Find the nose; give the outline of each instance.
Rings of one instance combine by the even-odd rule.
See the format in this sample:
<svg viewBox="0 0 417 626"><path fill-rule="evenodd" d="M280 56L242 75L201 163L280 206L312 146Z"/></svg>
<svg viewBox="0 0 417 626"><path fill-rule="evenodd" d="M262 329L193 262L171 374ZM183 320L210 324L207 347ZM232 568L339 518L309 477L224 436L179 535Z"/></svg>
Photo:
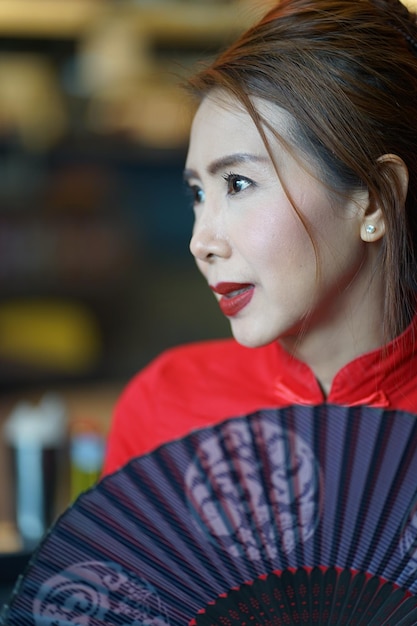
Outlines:
<svg viewBox="0 0 417 626"><path fill-rule="evenodd" d="M216 258L227 258L231 252L231 246L227 237L220 228L210 224L201 218L194 223L193 233L190 242L190 251L197 261L202 261L211 262Z"/></svg>

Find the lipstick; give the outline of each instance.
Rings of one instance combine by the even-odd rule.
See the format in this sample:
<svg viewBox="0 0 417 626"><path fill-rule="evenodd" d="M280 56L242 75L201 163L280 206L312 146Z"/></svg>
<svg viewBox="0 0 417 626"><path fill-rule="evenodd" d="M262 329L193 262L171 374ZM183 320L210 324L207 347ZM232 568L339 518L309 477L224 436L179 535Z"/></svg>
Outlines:
<svg viewBox="0 0 417 626"><path fill-rule="evenodd" d="M254 292L254 285L249 283L239 283L223 282L211 287L212 291L222 296L219 301L220 308L224 315L228 317L233 317L243 309L252 299Z"/></svg>

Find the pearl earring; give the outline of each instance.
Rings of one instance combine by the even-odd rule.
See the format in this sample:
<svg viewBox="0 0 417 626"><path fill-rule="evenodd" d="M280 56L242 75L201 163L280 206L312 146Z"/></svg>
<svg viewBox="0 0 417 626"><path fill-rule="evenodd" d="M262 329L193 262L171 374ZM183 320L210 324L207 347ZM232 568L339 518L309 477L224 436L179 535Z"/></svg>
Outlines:
<svg viewBox="0 0 417 626"><path fill-rule="evenodd" d="M367 234L371 234L375 233L376 229L376 227L374 225L370 224L368 225L367 225L365 229Z"/></svg>

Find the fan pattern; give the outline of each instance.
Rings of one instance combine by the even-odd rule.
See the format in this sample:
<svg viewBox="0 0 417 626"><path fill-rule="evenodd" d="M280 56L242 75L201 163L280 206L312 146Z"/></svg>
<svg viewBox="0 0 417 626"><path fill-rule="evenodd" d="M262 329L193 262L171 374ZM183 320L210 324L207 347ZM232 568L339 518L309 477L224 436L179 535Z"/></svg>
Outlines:
<svg viewBox="0 0 417 626"><path fill-rule="evenodd" d="M268 409L195 432L136 459L80 497L43 539L0 622L8 626L104 626L184 626L204 607L229 590L277 570L302 567L333 566L358 570L382 577L417 594L417 419L406 413L357 407L351 408L323 405L316 407L294 406L283 409Z"/></svg>
<svg viewBox="0 0 417 626"><path fill-rule="evenodd" d="M276 559L281 553L287 555L294 551L296 545L304 544L313 534L320 518L320 467L312 450L296 432L291 433L273 420L255 420L250 428L242 421L230 422L221 439L216 433L207 437L200 443L197 453L185 472L186 493L193 516L201 531L222 545L231 556L245 556L251 560Z"/></svg>
<svg viewBox="0 0 417 626"><path fill-rule="evenodd" d="M105 563L97 561L79 563L50 578L40 589L33 603L33 610L36 624L44 624L62 626L69 624L121 624L132 625L147 624L157 626L166 626L169 622L168 610L163 605L155 589L147 582L129 573L113 562Z"/></svg>

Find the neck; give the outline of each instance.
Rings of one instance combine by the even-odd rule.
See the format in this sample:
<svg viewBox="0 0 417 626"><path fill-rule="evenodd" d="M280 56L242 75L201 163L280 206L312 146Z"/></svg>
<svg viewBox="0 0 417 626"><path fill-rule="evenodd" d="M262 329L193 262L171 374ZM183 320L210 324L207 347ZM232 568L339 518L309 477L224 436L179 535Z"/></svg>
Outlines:
<svg viewBox="0 0 417 626"><path fill-rule="evenodd" d="M311 368L326 397L329 395L334 377L341 368L357 357L367 352L380 348L384 343L382 328L382 305L366 305L366 301L355 310L344 308L338 315L334 312L319 324L307 322L306 327L300 334L279 339L285 350L292 354L298 359L304 362Z"/></svg>

